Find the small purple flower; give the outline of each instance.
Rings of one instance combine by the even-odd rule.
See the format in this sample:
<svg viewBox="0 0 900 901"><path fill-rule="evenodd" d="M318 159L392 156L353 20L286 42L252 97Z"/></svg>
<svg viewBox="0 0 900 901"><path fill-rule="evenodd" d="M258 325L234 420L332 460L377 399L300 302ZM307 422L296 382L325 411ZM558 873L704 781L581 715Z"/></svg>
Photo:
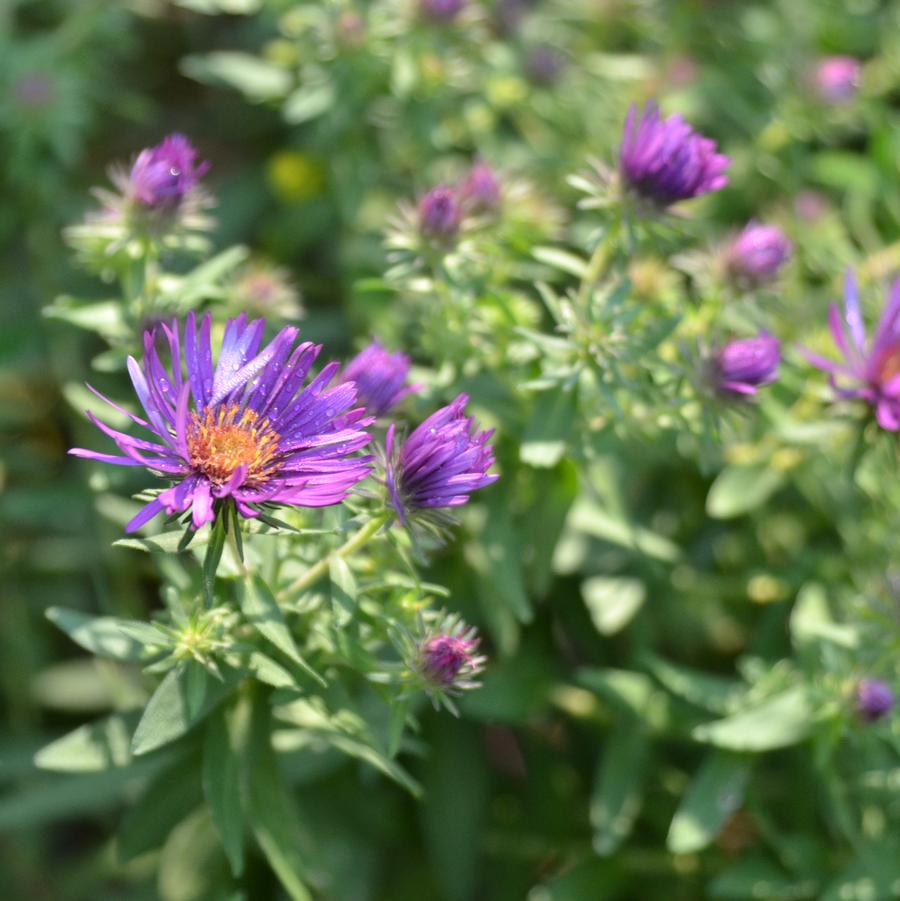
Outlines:
<svg viewBox="0 0 900 901"><path fill-rule="evenodd" d="M423 645L421 651L421 670L428 680L441 686L452 686L460 673L469 663L478 644L477 640L468 640L450 635L441 635L428 639Z"/></svg>
<svg viewBox="0 0 900 901"><path fill-rule="evenodd" d="M859 681L856 692L856 704L859 715L867 722L874 722L886 716L892 709L894 702L894 695L889 685L884 681L873 678L864 678Z"/></svg>
<svg viewBox="0 0 900 901"><path fill-rule="evenodd" d="M477 653L480 641L476 628L467 626L457 614L441 616L428 626L420 622L420 634L418 638L411 636L404 642L404 656L419 685L429 694L436 708L442 704L456 716L458 712L451 698L465 691L477 688L482 684L476 680L486 664L486 657Z"/></svg>
<svg viewBox="0 0 900 901"><path fill-rule="evenodd" d="M373 420L358 406L355 386L346 383L327 389L340 366L336 361L329 364L304 387L304 381L322 348L307 341L293 347L299 330L286 326L263 350L259 349L266 322L260 318L249 323L244 314L227 322L217 365L213 366L210 338L211 317L208 313L198 325L194 312L189 313L182 337L176 321L144 334L144 369L129 356L128 371L147 418L131 415L95 391L100 398L150 432L154 440L138 439L110 428L89 412L90 421L116 442L124 457L78 448L69 451L76 456L126 466L142 466L175 483L147 505L125 527L131 533L164 510L169 516L191 510L194 529L216 519L216 503L231 497L242 517L258 517L260 505L277 504L307 507L328 506L342 502L356 483L368 475L370 458L353 455L372 438L365 429ZM163 364L156 345L169 345L170 369Z"/></svg>
<svg viewBox="0 0 900 901"><path fill-rule="evenodd" d="M848 271L845 283L845 301L843 317L836 303L829 308L829 324L834 340L845 361L841 363L831 361L801 347L802 352L810 363L829 374L831 385L841 399L864 399L875 412L876 419L881 428L891 431L900 431L900 278L894 282L873 339L869 344L862 316L858 287L853 273ZM846 387L839 384L839 380L847 380L852 384Z"/></svg>
<svg viewBox="0 0 900 901"><path fill-rule="evenodd" d="M805 222L814 222L818 220L828 212L828 201L827 197L820 193L812 190L807 190L799 193L794 200L794 210L797 216Z"/></svg>
<svg viewBox="0 0 900 901"><path fill-rule="evenodd" d="M470 209L477 212L491 211L497 208L501 200L501 183L494 170L486 163L478 160L471 168L467 177L460 189L460 195L463 203Z"/></svg>
<svg viewBox="0 0 900 901"><path fill-rule="evenodd" d="M209 167L207 162L197 162L197 151L185 136L176 133L166 137L159 145L142 150L135 161L130 172L128 186L129 196L142 205L152 208L165 208L177 206L185 196L195 188Z"/></svg>
<svg viewBox="0 0 900 901"><path fill-rule="evenodd" d="M714 355L712 362L713 378L718 391L744 396L756 395L759 387L771 383L777 378L780 359L780 341L763 330L756 338L734 340L729 342Z"/></svg>
<svg viewBox="0 0 900 901"><path fill-rule="evenodd" d="M383 416L410 394L421 389L421 385L408 385L407 381L411 364L409 357L401 352L390 353L375 339L348 363L340 377L341 381L355 383L359 401L364 405L370 415L378 417Z"/></svg>
<svg viewBox="0 0 900 901"><path fill-rule="evenodd" d="M861 63L853 57L837 55L824 58L817 63L813 75L813 85L818 96L823 102L833 105L843 104L852 100L856 95L859 87L861 74Z"/></svg>
<svg viewBox="0 0 900 901"><path fill-rule="evenodd" d="M716 142L698 134L677 114L663 120L656 102L650 102L643 110L639 118L635 105L631 107L626 120L620 154L620 169L626 185L643 198L663 208L673 203L721 189L728 181L725 171L730 163L729 157L717 153Z"/></svg>
<svg viewBox="0 0 900 901"><path fill-rule="evenodd" d="M478 431L473 419L465 416L466 394L460 394L451 404L440 409L418 426L395 453L395 425L390 425L386 438L386 481L390 503L394 508L401 523L405 525L411 516L420 512L436 513L441 508L450 508L466 504L471 492L492 484L500 476L487 473L494 462L494 454L489 442L494 430Z"/></svg>
<svg viewBox="0 0 900 901"><path fill-rule="evenodd" d="M446 23L455 19L460 13L466 5L466 0L421 0L421 9L423 14L428 18L437 22Z"/></svg>
<svg viewBox="0 0 900 901"><path fill-rule="evenodd" d="M452 239L456 234L462 221L462 212L459 201L453 188L446 185L438 185L423 196L419 204L418 210L419 224L422 232L429 237L441 239Z"/></svg>
<svg viewBox="0 0 900 901"><path fill-rule="evenodd" d="M565 59L557 49L548 45L538 45L528 51L525 61L525 69L529 79L537 85L550 86L557 82L565 67Z"/></svg>
<svg viewBox="0 0 900 901"><path fill-rule="evenodd" d="M751 221L730 245L725 254L726 268L733 280L740 285L758 286L775 279L791 255L792 243L780 228Z"/></svg>

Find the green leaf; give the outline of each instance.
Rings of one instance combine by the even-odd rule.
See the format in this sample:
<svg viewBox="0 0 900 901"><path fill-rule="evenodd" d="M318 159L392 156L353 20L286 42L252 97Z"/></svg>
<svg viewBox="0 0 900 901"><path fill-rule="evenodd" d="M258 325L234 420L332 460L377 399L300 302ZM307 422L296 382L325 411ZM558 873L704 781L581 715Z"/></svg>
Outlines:
<svg viewBox="0 0 900 901"><path fill-rule="evenodd" d="M242 600L242 610L248 621L261 635L299 666L306 674L310 676L322 686L326 684L324 679L302 658L297 648L292 635L285 621L282 610L267 584L257 574L248 573L244 581L244 588Z"/></svg>
<svg viewBox="0 0 900 901"><path fill-rule="evenodd" d="M791 614L790 623L791 637L796 648L800 649L818 645L823 640L852 649L859 646L859 635L853 626L837 624L832 620L824 587L815 583L807 583L800 591Z"/></svg>
<svg viewBox="0 0 900 901"><path fill-rule="evenodd" d="M207 724L204 738L202 780L204 793L214 826L220 838L234 876L239 877L243 870L243 812L240 793L241 762L234 733L223 710L218 710L212 715Z"/></svg>
<svg viewBox="0 0 900 901"><path fill-rule="evenodd" d="M761 901L797 901L818 898L817 882L807 879L799 879L787 876L781 868L762 854L750 852L739 861L722 872L713 880L709 887L708 896L712 899L722 899L722 901L747 901L752 898Z"/></svg>
<svg viewBox="0 0 900 901"><path fill-rule="evenodd" d="M327 111L335 101L335 89L331 81L327 81L302 86L288 96L282 107L282 114L287 122L291 124L299 124L315 118Z"/></svg>
<svg viewBox="0 0 900 901"><path fill-rule="evenodd" d="M329 565L331 585L331 596L335 611L344 611L337 617L340 624L348 622L355 613L357 605L357 585L353 574L348 564L342 557L333 556Z"/></svg>
<svg viewBox="0 0 900 901"><path fill-rule="evenodd" d="M585 580L581 586L582 595L594 625L601 634L608 635L614 634L627 625L643 604L646 596L646 589L643 582L635 578L595 576Z"/></svg>
<svg viewBox="0 0 900 901"><path fill-rule="evenodd" d="M745 514L766 502L785 483L785 476L783 472L772 469L766 465L746 466L732 465L723 469L714 481L707 496L706 509L709 516L719 519L733 518Z"/></svg>
<svg viewBox="0 0 900 901"><path fill-rule="evenodd" d="M119 859L124 863L162 846L175 827L203 801L197 774L196 761L179 755L175 763L164 768L150 781L137 800L130 804L123 817L116 834L116 846Z"/></svg>
<svg viewBox="0 0 900 901"><path fill-rule="evenodd" d="M251 54L235 51L214 51L203 56L191 55L184 58L181 65L182 72L189 77L205 83L222 83L241 91L250 101L259 102L284 97L290 88L291 76L285 69Z"/></svg>
<svg viewBox="0 0 900 901"><path fill-rule="evenodd" d="M295 901L311 901L312 896L306 886L308 867L304 850L304 836L298 811L291 792L283 780L278 760L271 744L272 723L269 710L264 699L257 698L254 704L245 772L248 778L248 815L257 843L288 894Z"/></svg>
<svg viewBox="0 0 900 901"><path fill-rule="evenodd" d="M158 860L157 881L159 897L165 901L208 901L228 898L230 894L226 887L231 888L225 861L218 840L207 811L201 806L176 826L171 832L163 847Z"/></svg>
<svg viewBox="0 0 900 901"><path fill-rule="evenodd" d="M578 500L570 513L569 526L577 530L649 557L672 563L681 557L681 549L667 538L643 527L634 525L588 501Z"/></svg>
<svg viewBox="0 0 900 901"><path fill-rule="evenodd" d="M215 602L215 581L218 569L222 556L226 539L226 521L224 512L222 510L210 527L211 531L207 548L202 567L204 589L209 606L213 606Z"/></svg>
<svg viewBox="0 0 900 901"><path fill-rule="evenodd" d="M140 642L122 631L122 625L134 622L113 617L97 617L74 610L60 607L52 607L47 610L45 615L58 628L67 634L74 642L95 655L120 660L138 660L143 656L144 648Z"/></svg>
<svg viewBox="0 0 900 901"><path fill-rule="evenodd" d="M524 464L540 468L549 468L555 466L563 457L576 416L577 406L576 394L574 390L565 390L562 386L540 393L531 415L520 446L520 458Z"/></svg>
<svg viewBox="0 0 900 901"><path fill-rule="evenodd" d="M572 275L580 279L586 274L587 264L582 258L568 252L555 247L545 246L538 246L533 249L532 254L535 259L555 269Z"/></svg>
<svg viewBox="0 0 900 901"><path fill-rule="evenodd" d="M164 532L157 535L145 538L126 538L114 540L113 545L147 552L174 553L185 552L180 548L184 534L184 529L174 531ZM207 544L209 540L209 529L202 529L191 539L191 548L197 548Z"/></svg>
<svg viewBox="0 0 900 901"><path fill-rule="evenodd" d="M231 673L221 682L216 680L198 663L191 660L168 673L158 687L149 701L132 739L132 754L142 755L182 737L207 715L232 689L238 678L237 674Z"/></svg>
<svg viewBox="0 0 900 901"><path fill-rule="evenodd" d="M125 718L117 714L96 722L84 725L45 746L35 755L34 762L38 768L62 772L79 772L100 771L127 766L131 761L130 741L131 729Z"/></svg>
<svg viewBox="0 0 900 901"><path fill-rule="evenodd" d="M641 805L645 767L648 750L648 743L640 722L636 718L624 718L607 741L596 772L590 803L590 818L593 830L593 848L599 856L612 855L630 833Z"/></svg>
<svg viewBox="0 0 900 901"><path fill-rule="evenodd" d="M698 726L692 732L696 740L709 743L719 747L736 751L761 752L789 746L804 740L810 733L814 722L813 712L806 690L803 686L795 686L752 707L720 720Z"/></svg>
<svg viewBox="0 0 900 901"><path fill-rule="evenodd" d="M667 839L667 847L673 854L684 854L699 851L709 845L741 803L751 764L748 758L725 752L714 751L707 756L682 799L671 823Z"/></svg>
<svg viewBox="0 0 900 901"><path fill-rule="evenodd" d="M129 337L131 333L123 314L123 306L120 300L85 301L67 296L61 296L43 310L43 314L48 318L61 320L80 328L97 333L110 341Z"/></svg>
<svg viewBox="0 0 900 901"><path fill-rule="evenodd" d="M723 714L734 712L746 692L746 688L742 683L724 677L708 674L675 664L650 654L645 654L643 661L653 675L668 691L690 703L714 713Z"/></svg>

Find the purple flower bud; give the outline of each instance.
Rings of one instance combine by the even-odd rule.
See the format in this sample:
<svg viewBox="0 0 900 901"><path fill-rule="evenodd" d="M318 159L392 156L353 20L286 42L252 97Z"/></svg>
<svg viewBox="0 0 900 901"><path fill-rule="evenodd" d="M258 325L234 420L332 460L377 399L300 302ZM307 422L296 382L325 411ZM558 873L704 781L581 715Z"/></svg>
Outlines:
<svg viewBox="0 0 900 901"><path fill-rule="evenodd" d="M794 200L794 211L799 218L806 222L814 222L822 217L828 211L828 199L823 194L811 190L807 190L799 193Z"/></svg>
<svg viewBox="0 0 900 901"><path fill-rule="evenodd" d="M721 189L728 181L725 171L730 164L730 158L718 153L715 141L698 134L678 115L663 119L656 103L649 103L638 117L637 109L633 105L626 120L620 154L620 168L625 184L638 195L662 208L676 202Z"/></svg>
<svg viewBox="0 0 900 901"><path fill-rule="evenodd" d="M469 640L451 635L441 635L424 641L421 651L421 670L428 680L440 686L450 686L454 684L463 669L470 665L478 644L478 639Z"/></svg>
<svg viewBox="0 0 900 901"><path fill-rule="evenodd" d="M881 680L872 678L864 678L859 681L856 692L856 700L857 710L861 718L868 722L875 722L888 714L892 709L894 702L894 695L888 684Z"/></svg>
<svg viewBox="0 0 900 901"><path fill-rule="evenodd" d="M198 163L196 150L185 136L176 133L168 136L158 145L141 151L132 167L129 178L129 195L140 204L152 208L176 207L187 194L195 188L203 174L208 170L209 164L205 162Z"/></svg>
<svg viewBox="0 0 900 901"><path fill-rule="evenodd" d="M763 330L756 338L735 340L728 343L717 352L712 361L713 375L716 387L722 392L743 396L755 395L759 387L772 382L777 378L780 359L780 341Z"/></svg>
<svg viewBox="0 0 900 901"><path fill-rule="evenodd" d="M406 524L411 515L424 511L436 512L441 508L451 508L467 503L471 492L492 484L500 476L487 473L494 462L494 454L489 442L494 430L478 431L473 419L464 415L468 396L462 393L449 405L440 409L415 429L395 454L394 449L395 427L392 423L388 430L386 440L387 463L386 478L390 502L396 511L401 523Z"/></svg>
<svg viewBox="0 0 900 901"><path fill-rule="evenodd" d="M844 104L852 100L856 96L859 86L861 74L861 63L851 56L831 56L818 61L813 74L813 86L818 96L823 102L834 105Z"/></svg>
<svg viewBox="0 0 900 901"><path fill-rule="evenodd" d="M418 212L420 229L426 235L434 238L449 239L455 237L462 219L462 211L454 189L446 185L438 185L426 194L419 203Z"/></svg>
<svg viewBox="0 0 900 901"><path fill-rule="evenodd" d="M411 363L409 357L402 353L390 353L376 339L348 363L341 376L341 382L351 381L355 383L359 401L365 406L370 415L383 416L409 394L419 390L421 385L406 385Z"/></svg>
<svg viewBox="0 0 900 901"><path fill-rule="evenodd" d="M494 210L499 204L501 199L501 183L494 171L486 162L478 161L472 167L465 181L461 187L460 192L463 203L471 209L477 212Z"/></svg>
<svg viewBox="0 0 900 901"><path fill-rule="evenodd" d="M525 62L525 70L530 80L539 85L550 86L558 80L565 66L565 60L559 51L548 45L542 45L531 48L528 52Z"/></svg>
<svg viewBox="0 0 900 901"><path fill-rule="evenodd" d="M731 244L725 254L727 272L738 285L753 287L773 280L788 260L792 251L792 244L780 228L751 221Z"/></svg>
<svg viewBox="0 0 900 901"><path fill-rule="evenodd" d="M442 23L448 23L455 19L466 5L466 0L421 0L421 10L426 17L434 21Z"/></svg>

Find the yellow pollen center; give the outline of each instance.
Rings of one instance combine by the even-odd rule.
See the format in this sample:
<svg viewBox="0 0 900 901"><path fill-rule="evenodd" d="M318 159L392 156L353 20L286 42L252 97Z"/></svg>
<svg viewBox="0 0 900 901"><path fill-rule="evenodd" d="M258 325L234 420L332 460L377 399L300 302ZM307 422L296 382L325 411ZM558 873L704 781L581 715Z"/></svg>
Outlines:
<svg viewBox="0 0 900 901"><path fill-rule="evenodd" d="M193 413L187 428L187 444L191 465L216 484L225 484L239 467L246 466L247 472L243 484L252 487L260 485L278 470L280 462L276 459L280 436L272 429L268 419L259 417L257 413L249 409L241 410L236 404L226 407L208 408L201 413Z"/></svg>

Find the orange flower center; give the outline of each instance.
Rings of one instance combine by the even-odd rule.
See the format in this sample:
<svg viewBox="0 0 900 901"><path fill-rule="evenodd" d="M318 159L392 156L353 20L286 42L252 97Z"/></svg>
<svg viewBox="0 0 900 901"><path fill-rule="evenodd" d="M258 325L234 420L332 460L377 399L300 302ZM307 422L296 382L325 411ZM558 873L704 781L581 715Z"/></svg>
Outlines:
<svg viewBox="0 0 900 901"><path fill-rule="evenodd" d="M881 383L885 384L900 373L900 344L886 351L881 360L878 369Z"/></svg>
<svg viewBox="0 0 900 901"><path fill-rule="evenodd" d="M242 410L236 405L205 409L202 414L193 412L187 431L187 446L192 466L216 484L225 484L239 467L246 466L247 472L243 484L251 487L261 485L278 470L281 462L276 459L280 436L272 428L268 419L259 417L257 413L249 409Z"/></svg>

